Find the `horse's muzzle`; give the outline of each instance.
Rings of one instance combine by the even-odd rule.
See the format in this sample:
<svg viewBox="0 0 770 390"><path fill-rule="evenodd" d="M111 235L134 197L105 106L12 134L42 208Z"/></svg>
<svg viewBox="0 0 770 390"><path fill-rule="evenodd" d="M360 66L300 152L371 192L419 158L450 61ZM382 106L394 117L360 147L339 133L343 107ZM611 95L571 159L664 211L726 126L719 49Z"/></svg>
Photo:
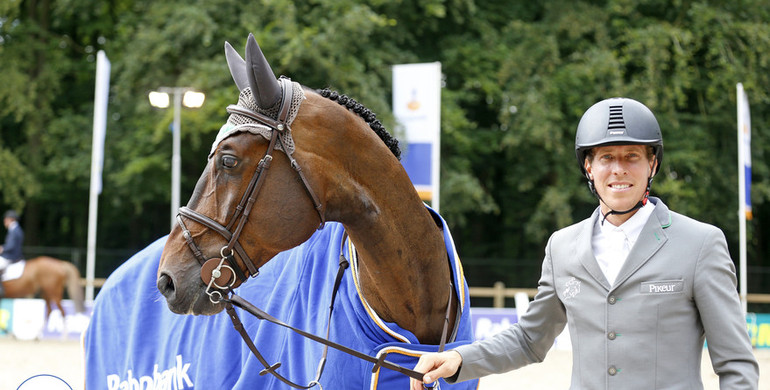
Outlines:
<svg viewBox="0 0 770 390"><path fill-rule="evenodd" d="M220 312L224 309L224 305L212 303L205 291L206 286L204 286L196 274L195 282L188 286L181 285L178 279L166 272L162 271L159 275L157 281L157 287L160 292L166 299L169 309L173 312L179 314L210 315L216 314Z"/></svg>

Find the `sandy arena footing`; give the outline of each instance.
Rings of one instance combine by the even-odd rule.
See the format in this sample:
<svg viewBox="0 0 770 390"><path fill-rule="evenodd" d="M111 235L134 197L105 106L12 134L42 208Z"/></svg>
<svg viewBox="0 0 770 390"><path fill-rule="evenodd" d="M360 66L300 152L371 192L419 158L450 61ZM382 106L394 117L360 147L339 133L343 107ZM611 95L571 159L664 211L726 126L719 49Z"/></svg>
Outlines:
<svg viewBox="0 0 770 390"><path fill-rule="evenodd" d="M84 376L80 341L45 340L41 341L23 341L8 337L0 337L0 390L16 390L21 383L33 376L44 374L57 376L65 381L75 390L83 390ZM572 363L571 351L559 350L552 350L543 363L531 365L508 373L486 377L481 380L480 390L506 390L513 389L568 390ZM760 390L770 390L770 353L770 349L756 349L755 353L760 365ZM719 390L717 375L713 373L707 352L704 352L701 368L705 390Z"/></svg>

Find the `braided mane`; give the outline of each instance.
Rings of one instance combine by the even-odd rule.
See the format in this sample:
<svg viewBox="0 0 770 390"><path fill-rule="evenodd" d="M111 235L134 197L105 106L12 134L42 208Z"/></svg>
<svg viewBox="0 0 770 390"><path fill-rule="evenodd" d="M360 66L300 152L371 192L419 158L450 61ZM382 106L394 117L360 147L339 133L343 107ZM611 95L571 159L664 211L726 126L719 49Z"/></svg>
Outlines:
<svg viewBox="0 0 770 390"><path fill-rule="evenodd" d="M401 153L397 139L392 136L384 127L380 121L376 119L376 114L353 99L345 95L341 95L334 91L327 88L316 91L322 96L336 102L354 112L367 122L372 129L388 147L399 161Z"/></svg>

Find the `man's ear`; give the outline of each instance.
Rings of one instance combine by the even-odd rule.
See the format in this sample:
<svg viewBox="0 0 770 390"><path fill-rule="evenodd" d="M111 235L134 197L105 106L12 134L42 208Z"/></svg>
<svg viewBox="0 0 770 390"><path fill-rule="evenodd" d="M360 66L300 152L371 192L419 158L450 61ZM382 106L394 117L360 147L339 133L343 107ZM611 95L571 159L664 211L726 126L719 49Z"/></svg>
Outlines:
<svg viewBox="0 0 770 390"><path fill-rule="evenodd" d="M659 162L656 156L654 156L651 162L651 173L650 177L654 177L656 175L657 171L657 167L659 163Z"/></svg>
<svg viewBox="0 0 770 390"><path fill-rule="evenodd" d="M585 158L584 161L584 168L590 180L593 180L592 173L592 168L588 158Z"/></svg>

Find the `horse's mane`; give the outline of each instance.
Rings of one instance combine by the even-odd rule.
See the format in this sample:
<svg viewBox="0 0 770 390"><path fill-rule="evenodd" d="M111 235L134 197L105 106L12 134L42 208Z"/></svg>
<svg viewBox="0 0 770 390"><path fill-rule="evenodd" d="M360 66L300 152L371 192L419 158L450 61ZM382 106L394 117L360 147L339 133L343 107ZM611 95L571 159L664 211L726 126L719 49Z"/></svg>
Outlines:
<svg viewBox="0 0 770 390"><path fill-rule="evenodd" d="M324 97L336 102L341 105L346 107L358 115L368 123L371 128L388 147L399 161L401 153L397 139L392 136L385 128L380 121L376 119L376 114L353 99L345 95L341 95L334 91L326 88L318 91L319 94Z"/></svg>

